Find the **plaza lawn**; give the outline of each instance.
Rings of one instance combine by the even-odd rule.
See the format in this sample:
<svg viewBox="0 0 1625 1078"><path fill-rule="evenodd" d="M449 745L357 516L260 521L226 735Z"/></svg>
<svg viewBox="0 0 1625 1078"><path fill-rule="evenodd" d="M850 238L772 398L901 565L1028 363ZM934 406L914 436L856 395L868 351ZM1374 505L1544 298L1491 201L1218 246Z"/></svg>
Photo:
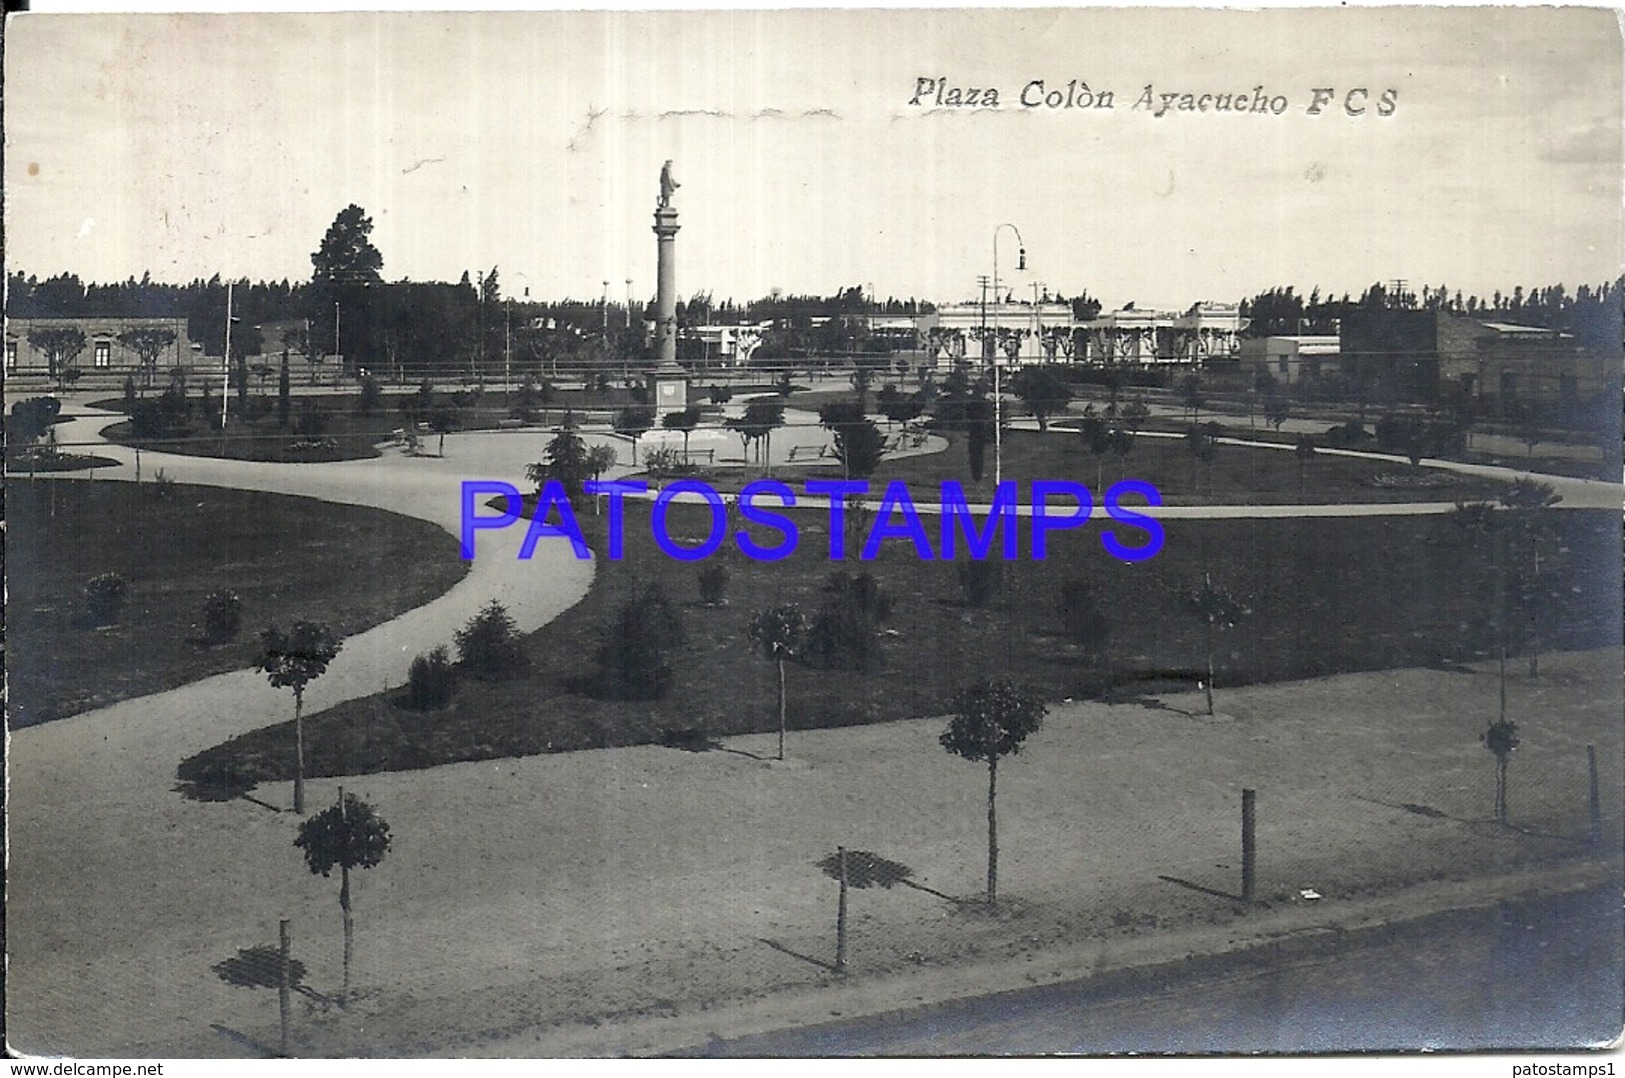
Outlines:
<svg viewBox="0 0 1625 1078"><path fill-rule="evenodd" d="M1493 499L1504 484L1435 469L1385 461L1319 454L1305 463L1301 489L1298 460L1293 452L1220 444L1210 464L1197 461L1182 439L1138 436L1128 456L1090 454L1077 432L1006 430L1003 441L1003 476L1020 482L1020 502L1029 503L1026 481L1034 479L1067 479L1084 483L1098 498L1116 481L1129 477L1150 482L1161 493L1164 504L1333 504ZM883 460L870 481L870 490L877 496L891 480L903 480L915 497L936 500L943 480L959 480L972 503L990 501L993 492L994 447L987 447L983 480L971 481L964 434L947 432L948 446L943 452ZM839 479L843 474L839 464L822 463L811 467L788 466L775 468L775 476L800 491L806 478ZM759 467L718 469L705 473L721 489L736 489L761 475Z"/></svg>
<svg viewBox="0 0 1625 1078"><path fill-rule="evenodd" d="M1010 563L1005 592L986 608L964 604L954 564L918 559L907 545L891 544L875 562L843 566L873 571L896 606L883 631L884 668L872 674L788 666L788 712L791 731L943 714L955 689L973 678L1003 674L1033 685L1050 700L1089 695L1118 699L1193 687L1205 660L1202 627L1185 609L1183 594L1208 572L1251 607L1239 628L1219 634L1217 696L1237 685L1352 671L1454 663L1490 655L1488 548L1482 538L1442 517L1170 521L1164 551L1152 561L1125 565L1103 552L1097 526L1054 536L1048 560ZM329 776L418 768L445 763L660 741L687 732L697 744L706 737L776 729L776 672L747 638L751 614L770 605L793 601L814 614L830 571L824 513L801 514L801 546L784 562L758 562L728 554L727 606L698 604L696 565L666 556L649 536L647 503L628 503L625 560L603 561L585 600L524 640L529 673L503 682L461 677L451 706L427 713L406 709L398 692L350 701L305 720L308 773ZM1618 519L1605 512L1553 512L1556 539L1543 552L1544 650L1618 644L1619 597L1601 569L1618 559ZM685 640L672 654L675 682L663 700L614 702L578 692L605 622L647 582L658 582L680 607ZM182 780L271 780L292 776L292 725L281 723L213 747L181 765ZM1110 625L1109 673L1098 670L1062 635L1058 607L1062 580L1085 576L1096 589ZM672 534L697 542L707 525L697 505L671 507ZM588 514L587 530L599 531L603 521Z"/></svg>
<svg viewBox="0 0 1625 1078"><path fill-rule="evenodd" d="M467 571L452 537L434 525L382 511L259 492L171 484L162 498L153 484L14 479L7 484L7 633L8 719L13 726L32 725L254 664L259 630L274 621L285 627L299 618L327 621L343 637L371 627L444 593ZM109 628L88 627L82 588L92 576L115 571L127 579L128 591L119 623ZM241 599L242 626L235 642L214 646L198 641L205 597L217 589L233 589Z"/></svg>
<svg viewBox="0 0 1625 1078"><path fill-rule="evenodd" d="M395 431L408 429L414 421L405 404L417 395L389 391L368 415L361 414L359 394L296 394L292 399L288 426L279 426L274 389L270 394L250 393L249 419L240 415L235 394L231 398L228 425L223 433L206 426L198 398L193 395L183 431L174 437L136 439L129 423L116 424L103 432L110 442L188 455L275 462L330 461L378 457L378 443L395 441ZM430 410L443 410L451 417L453 430L495 429L512 411L501 392L435 392ZM122 397L95 402L94 407L123 411L128 409ZM437 436L427 432L419 434L425 452L434 453ZM219 395L212 395L211 413L218 419ZM306 415L315 415L314 424L300 425Z"/></svg>

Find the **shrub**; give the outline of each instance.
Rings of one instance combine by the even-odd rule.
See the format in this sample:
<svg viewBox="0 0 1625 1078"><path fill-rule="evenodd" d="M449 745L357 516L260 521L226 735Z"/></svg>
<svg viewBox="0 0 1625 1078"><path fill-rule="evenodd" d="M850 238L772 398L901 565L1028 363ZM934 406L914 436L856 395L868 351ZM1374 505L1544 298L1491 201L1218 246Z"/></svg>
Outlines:
<svg viewBox="0 0 1625 1078"><path fill-rule="evenodd" d="M361 380L358 407L358 411L361 416L370 416L381 406L383 394L381 385L375 377L368 375Z"/></svg>
<svg viewBox="0 0 1625 1078"><path fill-rule="evenodd" d="M516 624L501 603L493 599L453 635L462 665L477 675L499 677L512 673L524 665L524 656L519 644Z"/></svg>
<svg viewBox="0 0 1625 1078"><path fill-rule="evenodd" d="M301 400L300 411L295 421L294 429L296 434L309 438L318 438L325 434L327 427L327 416L316 408L314 401L307 397Z"/></svg>
<svg viewBox="0 0 1625 1078"><path fill-rule="evenodd" d="M426 654L420 654L414 658L409 668L407 690L408 707L418 710L429 710L445 707L450 703L455 683L455 670L446 647L440 644Z"/></svg>
<svg viewBox="0 0 1625 1078"><path fill-rule="evenodd" d="M596 675L594 688L604 699L649 700L662 698L670 688L675 671L667 656L681 643L683 634L676 610L658 584L650 583L640 596L622 604L602 631L595 657Z"/></svg>
<svg viewBox="0 0 1625 1078"><path fill-rule="evenodd" d="M698 572L697 577L701 602L711 606L722 605L725 601L725 591L729 575L725 566L719 561L708 561Z"/></svg>
<svg viewBox="0 0 1625 1078"><path fill-rule="evenodd" d="M1088 657L1097 661L1105 655L1109 639L1109 625L1093 586L1084 578L1075 577L1063 581L1060 589L1059 612L1067 637L1081 648Z"/></svg>
<svg viewBox="0 0 1625 1078"><path fill-rule="evenodd" d="M84 594L88 612L94 625L108 625L117 623L128 589L127 581L117 572L107 572L91 578L84 587Z"/></svg>
<svg viewBox="0 0 1625 1078"><path fill-rule="evenodd" d="M662 480L693 475L695 471L694 467L684 460L680 451L672 446L647 449L643 454L643 464L648 475L653 479Z"/></svg>
<svg viewBox="0 0 1625 1078"><path fill-rule="evenodd" d="M210 643L225 643L237 637L241 623L241 599L234 591L222 589L212 592L205 599L203 611L204 637Z"/></svg>
<svg viewBox="0 0 1625 1078"><path fill-rule="evenodd" d="M989 557L958 563L956 567L963 598L966 605L976 607L987 606L1003 589L1003 562Z"/></svg>
<svg viewBox="0 0 1625 1078"><path fill-rule="evenodd" d="M826 669L874 670L880 666L883 658L878 636L879 626L890 614L893 602L880 588L871 573L852 574L840 569L831 575L824 589L827 596L824 606L813 620L802 657L810 665Z"/></svg>

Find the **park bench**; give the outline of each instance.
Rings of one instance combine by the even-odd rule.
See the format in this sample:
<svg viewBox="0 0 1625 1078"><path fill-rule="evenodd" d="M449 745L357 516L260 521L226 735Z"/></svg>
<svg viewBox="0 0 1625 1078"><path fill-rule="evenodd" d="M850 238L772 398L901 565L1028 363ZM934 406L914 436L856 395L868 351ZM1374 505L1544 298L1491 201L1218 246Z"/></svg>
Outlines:
<svg viewBox="0 0 1625 1078"><path fill-rule="evenodd" d="M802 445L794 446L790 449L787 459L792 462L801 459L823 459L827 454L827 446L821 444L817 445Z"/></svg>
<svg viewBox="0 0 1625 1078"><path fill-rule="evenodd" d="M524 420L517 418L510 417L498 419L498 429L519 429L526 425Z"/></svg>
<svg viewBox="0 0 1625 1078"><path fill-rule="evenodd" d="M711 449L689 451L687 455L687 460L690 464L697 458L702 457L709 465L714 463L714 459L715 450Z"/></svg>

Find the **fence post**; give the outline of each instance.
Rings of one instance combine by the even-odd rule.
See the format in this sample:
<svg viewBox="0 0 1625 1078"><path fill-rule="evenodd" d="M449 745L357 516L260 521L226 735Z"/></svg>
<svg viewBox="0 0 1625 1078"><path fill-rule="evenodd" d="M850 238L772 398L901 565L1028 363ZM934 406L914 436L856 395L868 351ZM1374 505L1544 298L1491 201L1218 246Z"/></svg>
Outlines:
<svg viewBox="0 0 1625 1078"><path fill-rule="evenodd" d="M1602 830L1598 767L1595 746L1587 744L1587 751L1589 778L1589 818L1588 837L1591 844L1595 846L1600 843Z"/></svg>
<svg viewBox="0 0 1625 1078"><path fill-rule="evenodd" d="M844 974L846 966L848 879L846 850L842 847L838 847L839 875L839 899L837 933L836 972Z"/></svg>
<svg viewBox="0 0 1625 1078"><path fill-rule="evenodd" d="M290 955L290 920L282 919L279 923L279 948L280 956L278 974L278 986L280 1021L280 1055L284 1058L289 1057L289 1033L290 987L289 969Z"/></svg>
<svg viewBox="0 0 1625 1078"><path fill-rule="evenodd" d="M1254 900L1255 888L1256 846L1255 828L1256 824L1256 791L1252 789L1242 789L1242 900L1250 905Z"/></svg>

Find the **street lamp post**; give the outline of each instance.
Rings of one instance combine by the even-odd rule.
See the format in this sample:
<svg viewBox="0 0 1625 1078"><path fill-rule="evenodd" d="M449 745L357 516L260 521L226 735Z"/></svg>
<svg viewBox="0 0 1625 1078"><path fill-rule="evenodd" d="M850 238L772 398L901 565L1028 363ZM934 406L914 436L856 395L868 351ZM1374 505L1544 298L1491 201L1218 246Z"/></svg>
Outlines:
<svg viewBox="0 0 1625 1078"><path fill-rule="evenodd" d="M223 434L227 420L227 408L230 395L231 333L231 327L235 320L232 313L233 307L233 292L234 282L228 282L227 303L223 365L223 377L221 419L221 429Z"/></svg>
<svg viewBox="0 0 1625 1078"><path fill-rule="evenodd" d="M1015 233L1018 243L1018 271L1026 269L1024 240L1016 226L1010 223L1000 223L995 229L993 240L993 293L994 315L993 347L995 430L995 489L1002 480L1002 404L1000 375L1002 343L999 332L999 307L1000 303L998 245L999 233L1005 228L1009 228Z"/></svg>

